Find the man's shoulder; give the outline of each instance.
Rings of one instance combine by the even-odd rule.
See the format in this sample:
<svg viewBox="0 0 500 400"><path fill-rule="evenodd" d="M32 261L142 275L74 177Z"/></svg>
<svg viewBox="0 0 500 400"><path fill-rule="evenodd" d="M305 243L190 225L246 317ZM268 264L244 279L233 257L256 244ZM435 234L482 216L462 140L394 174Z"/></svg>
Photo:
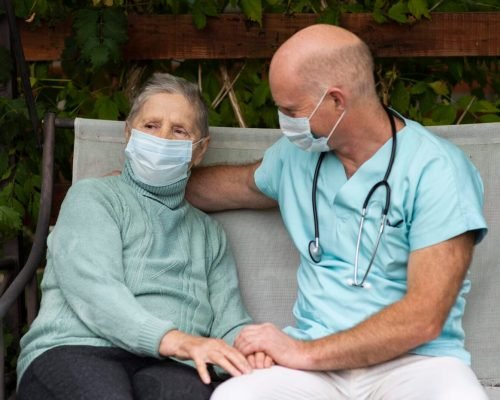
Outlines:
<svg viewBox="0 0 500 400"><path fill-rule="evenodd" d="M423 161L436 159L437 158L447 159L451 161L456 160L468 160L468 159L462 149L449 140L434 133L426 127L415 121L410 120L406 120L406 126L402 132L401 138L406 150L412 153L413 157L418 157Z"/></svg>

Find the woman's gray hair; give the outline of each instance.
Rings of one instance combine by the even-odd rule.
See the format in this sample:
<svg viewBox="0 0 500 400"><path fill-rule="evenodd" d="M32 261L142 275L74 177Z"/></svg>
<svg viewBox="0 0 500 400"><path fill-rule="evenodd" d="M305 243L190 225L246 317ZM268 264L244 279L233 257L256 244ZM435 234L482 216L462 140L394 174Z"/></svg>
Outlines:
<svg viewBox="0 0 500 400"><path fill-rule="evenodd" d="M145 103L152 95L164 93L173 94L179 94L185 97L194 110L196 115L196 125L200 132L202 137L208 136L208 108L202 97L197 85L182 78L165 73L155 73L143 86L133 100L131 109L126 120L129 124L137 115Z"/></svg>

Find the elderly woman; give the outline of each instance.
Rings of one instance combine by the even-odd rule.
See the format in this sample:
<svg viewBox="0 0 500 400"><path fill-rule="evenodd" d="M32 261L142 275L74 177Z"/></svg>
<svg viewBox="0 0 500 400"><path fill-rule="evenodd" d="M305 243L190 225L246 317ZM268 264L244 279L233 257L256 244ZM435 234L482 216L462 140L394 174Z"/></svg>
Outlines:
<svg viewBox="0 0 500 400"><path fill-rule="evenodd" d="M56 225L48 240L47 265L42 283L42 300L40 313L23 339L18 365L18 395L20 400L53 399L125 400L130 399L208 399L212 391L213 363L235 377L252 369L245 357L230 345L241 328L250 321L240 297L234 263L224 232L219 224L186 202L184 194L190 168L201 161L209 143L207 109L195 85L167 74L157 74L148 82L134 101L126 126L126 161L121 175L80 181L71 188L64 202Z"/></svg>

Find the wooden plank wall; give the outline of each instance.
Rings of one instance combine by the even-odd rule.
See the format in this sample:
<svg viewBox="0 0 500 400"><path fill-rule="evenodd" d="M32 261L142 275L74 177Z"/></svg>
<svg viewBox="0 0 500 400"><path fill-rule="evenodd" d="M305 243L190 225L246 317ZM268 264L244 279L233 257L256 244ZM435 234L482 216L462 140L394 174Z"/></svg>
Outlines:
<svg viewBox="0 0 500 400"><path fill-rule="evenodd" d="M269 58L281 43L297 31L316 22L316 16L312 14L298 14L291 16L280 14L270 14L264 15L262 26L248 21L240 14L226 14L213 18L209 18L206 28L200 31L195 28L190 15L145 15L129 14L129 40L125 48L125 58L129 60ZM485 12L483 13L434 13L431 20L423 20L411 25L393 23L380 25L374 22L370 14L345 14L341 20L341 25L357 34L368 43L376 57L440 57L463 56L500 56L500 12ZM67 21L53 27L42 26L33 30L26 22L21 25L22 39L27 61L48 61L60 59L65 39L71 32L71 22Z"/></svg>

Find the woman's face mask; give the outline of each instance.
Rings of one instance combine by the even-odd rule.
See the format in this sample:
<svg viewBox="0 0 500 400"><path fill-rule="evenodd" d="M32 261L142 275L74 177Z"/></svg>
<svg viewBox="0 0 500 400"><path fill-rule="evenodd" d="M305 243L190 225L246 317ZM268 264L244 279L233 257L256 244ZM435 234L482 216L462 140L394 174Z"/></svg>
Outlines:
<svg viewBox="0 0 500 400"><path fill-rule="evenodd" d="M310 121L322 103L328 92L328 88L321 97L319 101L309 117L290 117L278 110L278 114L280 127L284 135L293 143L303 150L311 152L321 152L330 151L330 147L328 146L328 142L339 124L345 115L346 110L344 110L327 137L316 137L311 133Z"/></svg>
<svg viewBox="0 0 500 400"><path fill-rule="evenodd" d="M136 129L132 129L130 138L125 149L125 154L130 163L133 172L137 179L146 184L157 187L170 185L186 178L191 160L193 147L207 138L203 138L194 143L189 140L172 140L160 138L149 134L144 133Z"/></svg>

